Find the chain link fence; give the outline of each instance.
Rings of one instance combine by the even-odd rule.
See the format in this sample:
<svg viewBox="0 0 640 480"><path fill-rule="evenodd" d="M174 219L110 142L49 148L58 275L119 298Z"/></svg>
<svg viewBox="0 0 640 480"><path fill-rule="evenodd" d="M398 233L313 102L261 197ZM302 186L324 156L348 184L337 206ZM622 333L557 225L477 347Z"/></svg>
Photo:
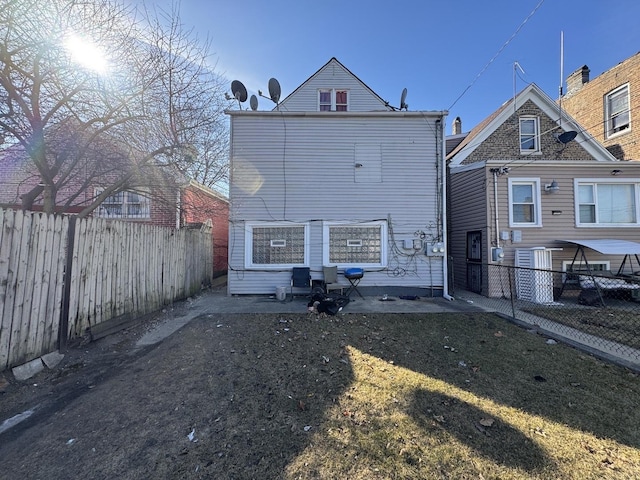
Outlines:
<svg viewBox="0 0 640 480"><path fill-rule="evenodd" d="M606 271L587 271L567 272L493 264L467 265L467 284L460 285L459 278L453 294L458 298L481 305L485 308L510 317L518 322L554 336L558 336L569 343L597 355L612 359L637 369L640 364L640 275L616 275Z"/></svg>

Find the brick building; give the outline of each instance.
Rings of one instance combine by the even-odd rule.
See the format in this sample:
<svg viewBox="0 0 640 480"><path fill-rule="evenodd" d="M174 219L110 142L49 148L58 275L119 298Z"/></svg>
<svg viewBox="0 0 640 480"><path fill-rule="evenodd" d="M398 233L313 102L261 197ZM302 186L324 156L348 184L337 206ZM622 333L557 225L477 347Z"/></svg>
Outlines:
<svg viewBox="0 0 640 480"><path fill-rule="evenodd" d="M589 132L595 139L601 143L619 160L640 160L640 127L634 124L634 119L640 106L640 52L623 61L595 78L590 79L590 69L585 65L570 74L567 78L567 90L561 101L561 107Z"/></svg>
<svg viewBox="0 0 640 480"><path fill-rule="evenodd" d="M133 188L115 193L106 198L99 207L92 212L93 216L104 218L122 220L174 228L197 228L210 219L212 223L214 256L213 275L227 272L228 221L229 203L225 196L205 186L159 167L147 166L140 174ZM14 146L0 152L0 208L22 209L21 196L32 190L40 181L32 163L21 148ZM115 180L107 174L87 180L82 168L78 168L74 176L57 192L58 212L77 215L103 191L102 183L109 184ZM37 197L31 209L37 211L42 209L42 197Z"/></svg>

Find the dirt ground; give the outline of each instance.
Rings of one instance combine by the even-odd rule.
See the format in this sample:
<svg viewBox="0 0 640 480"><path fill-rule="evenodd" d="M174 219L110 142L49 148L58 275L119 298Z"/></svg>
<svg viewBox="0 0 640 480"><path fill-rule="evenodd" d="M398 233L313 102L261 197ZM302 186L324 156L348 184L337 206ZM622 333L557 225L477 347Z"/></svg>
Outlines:
<svg viewBox="0 0 640 480"><path fill-rule="evenodd" d="M32 410L31 417L0 435L0 471L5 479L194 478L279 478L289 461L306 446L310 432L321 423L324 411L348 386L351 373L343 348L349 340L341 327L351 326L365 315L318 318L304 314L208 314L197 318L156 346L135 350L135 342L168 313L149 317L141 324L101 340L70 349L59 367L41 373L26 382L18 383L4 375L5 383L0 394L0 420ZM178 308L168 314L180 317ZM359 334L367 336L368 326Z"/></svg>
<svg viewBox="0 0 640 480"><path fill-rule="evenodd" d="M611 378L613 368L564 348L551 347L542 339L489 314L464 312L447 314L445 322L430 314L347 313L325 318L306 313L219 314L206 311L157 344L136 349L137 341L158 326L190 316L188 301L117 334L68 350L61 365L20 384L5 374L0 386L0 421L22 414L29 418L0 434L0 479L174 479L433 478L411 474L422 468L418 454L433 449L424 439L438 438L444 448L453 441L441 428L439 414L423 413L445 408L446 425L466 447L480 454L465 463L490 460L470 471L494 471L487 478L560 478L554 459L514 428L497 428L491 437L480 433L468 418L486 414L453 397L425 390L406 405L401 394L379 388L379 382L418 372L451 388L476 392L480 398L491 398L499 405L510 405L572 426L578 431L592 431L597 438L615 438L623 445L638 446L636 428L616 426L618 394L622 389L631 400L638 397L636 377L623 372ZM560 391L576 392L576 375L592 376L594 388L616 377L619 387L580 396L588 411L607 405L600 422L586 419L581 410L548 399ZM402 420L381 413L386 407L407 412L420 428L414 437L392 439L403 446L393 458L387 439ZM456 477L454 466L433 466L440 478L480 478L466 474ZM463 363L459 348L470 358L484 358L482 366ZM519 477L504 476L511 468L525 472ZM379 406L370 402L375 392L382 393ZM387 461L387 473L372 468ZM377 450L368 448L372 442L383 442ZM365 451L382 451L373 458Z"/></svg>

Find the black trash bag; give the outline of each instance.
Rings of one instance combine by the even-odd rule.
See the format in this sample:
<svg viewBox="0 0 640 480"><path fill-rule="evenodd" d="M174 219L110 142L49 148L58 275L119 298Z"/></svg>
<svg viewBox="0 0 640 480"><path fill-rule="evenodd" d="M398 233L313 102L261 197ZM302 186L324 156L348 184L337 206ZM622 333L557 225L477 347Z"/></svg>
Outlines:
<svg viewBox="0 0 640 480"><path fill-rule="evenodd" d="M315 306L318 313L324 313L330 315L335 315L341 311L343 307L349 303L349 298L343 295L335 296L327 296L322 289L317 287L312 290L311 300L308 305L310 307Z"/></svg>
<svg viewBox="0 0 640 480"><path fill-rule="evenodd" d="M319 313L325 313L329 315L336 315L343 307L339 306L335 300L331 298L325 298L317 304L317 309Z"/></svg>

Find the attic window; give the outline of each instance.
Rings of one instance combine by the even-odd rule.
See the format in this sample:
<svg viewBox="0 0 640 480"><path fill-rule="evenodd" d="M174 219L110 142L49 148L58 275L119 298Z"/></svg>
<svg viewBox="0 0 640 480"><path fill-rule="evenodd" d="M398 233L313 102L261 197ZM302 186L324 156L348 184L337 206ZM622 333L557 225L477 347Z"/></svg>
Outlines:
<svg viewBox="0 0 640 480"><path fill-rule="evenodd" d="M348 111L348 90L328 89L321 89L319 92L319 111Z"/></svg>
<svg viewBox="0 0 640 480"><path fill-rule="evenodd" d="M527 117L520 117L520 153L534 153L540 151L539 138L539 122L538 117L527 116Z"/></svg>

